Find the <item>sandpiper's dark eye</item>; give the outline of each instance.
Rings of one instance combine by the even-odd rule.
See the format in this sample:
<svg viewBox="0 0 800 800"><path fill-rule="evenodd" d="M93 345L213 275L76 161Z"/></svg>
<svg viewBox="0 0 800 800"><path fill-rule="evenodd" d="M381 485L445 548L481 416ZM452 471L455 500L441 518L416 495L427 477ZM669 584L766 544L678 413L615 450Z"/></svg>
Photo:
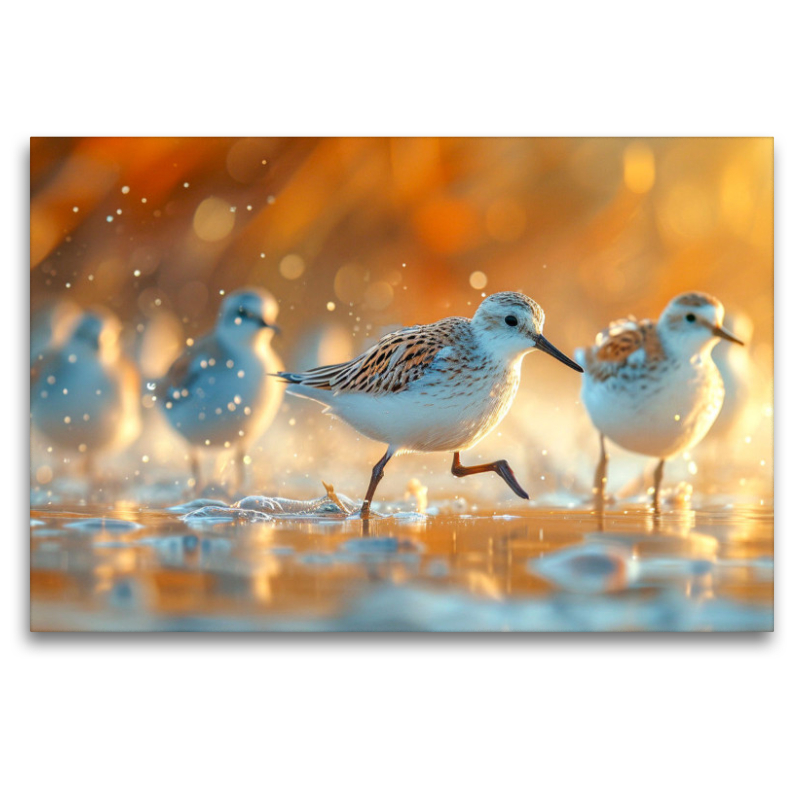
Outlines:
<svg viewBox="0 0 800 800"><path fill-rule="evenodd" d="M696 321L696 316L692 313L688 313L685 318L688 322L692 323Z"/></svg>
<svg viewBox="0 0 800 800"><path fill-rule="evenodd" d="M518 321L516 316L510 315L505 317L505 321L507 325L512 326L516 326L518 325Z"/></svg>
<svg viewBox="0 0 800 800"><path fill-rule="evenodd" d="M239 307L237 312L237 316L244 317L248 316L248 314L244 307Z"/></svg>

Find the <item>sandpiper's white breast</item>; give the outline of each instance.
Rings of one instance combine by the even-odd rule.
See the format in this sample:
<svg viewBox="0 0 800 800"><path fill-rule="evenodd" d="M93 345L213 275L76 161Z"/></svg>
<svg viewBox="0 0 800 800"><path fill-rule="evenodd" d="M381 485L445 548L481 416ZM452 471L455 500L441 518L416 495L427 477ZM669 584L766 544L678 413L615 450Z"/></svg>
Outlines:
<svg viewBox="0 0 800 800"><path fill-rule="evenodd" d="M492 358L490 354L473 352L469 360L459 348L445 348L421 378L400 392L376 396L343 392L330 398L331 411L364 435L406 451L456 451L471 448L495 428L508 412L518 389L520 377L520 361L510 365Z"/></svg>
<svg viewBox="0 0 800 800"><path fill-rule="evenodd" d="M719 372L710 357L706 354L684 359L666 359L650 370L644 363L637 364L635 359L606 378L598 380L587 371L584 376L581 397L595 427L617 444L631 451L660 458L668 458L693 447L705 436L719 413L724 397L724 388Z"/></svg>

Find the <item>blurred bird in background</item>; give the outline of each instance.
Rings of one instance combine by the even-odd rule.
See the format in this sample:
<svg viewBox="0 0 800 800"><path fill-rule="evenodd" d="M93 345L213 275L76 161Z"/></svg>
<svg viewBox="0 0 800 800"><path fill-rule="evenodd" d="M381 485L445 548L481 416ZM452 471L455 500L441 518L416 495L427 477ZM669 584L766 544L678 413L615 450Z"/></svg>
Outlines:
<svg viewBox="0 0 800 800"><path fill-rule="evenodd" d="M38 358L31 370L31 417L33 425L49 440L62 450L78 452L84 456L87 474L95 478L95 457L101 453L123 449L138 437L141 425L140 407L141 379L133 363L122 354L119 347L120 323L116 316L105 308L98 307L80 314L67 338L60 344L55 344Z"/></svg>
<svg viewBox="0 0 800 800"><path fill-rule="evenodd" d="M278 329L275 323L279 306L271 294L259 288L248 288L229 294L222 304L215 328L200 340L191 344L172 365L156 389L168 421L189 444L194 486L199 488L201 484L200 452L204 448L233 449L237 467L235 489L240 490L245 483L249 447L269 426L279 409L283 393L280 382L266 375L282 369L282 363L271 348L271 339Z"/></svg>

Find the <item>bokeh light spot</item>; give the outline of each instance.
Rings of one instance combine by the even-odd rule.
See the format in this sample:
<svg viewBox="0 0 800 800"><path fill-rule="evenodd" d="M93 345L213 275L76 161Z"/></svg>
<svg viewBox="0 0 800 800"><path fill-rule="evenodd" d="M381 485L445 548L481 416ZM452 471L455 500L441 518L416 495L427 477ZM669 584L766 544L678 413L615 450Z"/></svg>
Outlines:
<svg viewBox="0 0 800 800"><path fill-rule="evenodd" d="M394 295L394 291L389 283L384 281L379 281L368 286L364 296L364 302L367 307L373 310L379 311L388 307L392 302Z"/></svg>
<svg viewBox="0 0 800 800"><path fill-rule="evenodd" d="M359 303L363 297L366 287L362 268L354 264L346 264L338 270L334 280L334 291L339 300L345 303Z"/></svg>
<svg viewBox="0 0 800 800"><path fill-rule="evenodd" d="M220 241L229 235L233 229L235 221L235 213L231 213L230 204L219 198L211 196L202 201L196 209L193 221L193 228L196 235L204 241L209 242Z"/></svg>
<svg viewBox="0 0 800 800"><path fill-rule="evenodd" d="M282 276L288 280L294 280L300 277L305 270L305 262L298 254L288 254L280 261L279 270Z"/></svg>
<svg viewBox="0 0 800 800"><path fill-rule="evenodd" d="M469 282L471 287L478 290L484 289L487 286L488 280L487 276L481 271L475 271L470 275Z"/></svg>

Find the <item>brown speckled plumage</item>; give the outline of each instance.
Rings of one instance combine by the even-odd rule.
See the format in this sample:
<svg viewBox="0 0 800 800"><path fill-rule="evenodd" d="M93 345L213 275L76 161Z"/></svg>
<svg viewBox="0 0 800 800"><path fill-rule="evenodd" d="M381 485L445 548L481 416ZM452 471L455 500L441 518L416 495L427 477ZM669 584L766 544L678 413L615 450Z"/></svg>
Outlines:
<svg viewBox="0 0 800 800"><path fill-rule="evenodd" d="M633 354L641 351L644 357L630 365L642 370L650 371L655 370L666 357L662 343L654 322L650 320L637 321L633 318L612 323L609 328L598 335L596 344L584 352L584 367L593 380L604 381L617 374Z"/></svg>
<svg viewBox="0 0 800 800"><path fill-rule="evenodd" d="M297 377L306 385L335 392L362 392L369 395L379 395L403 391L422 376L442 349L471 341L473 336L468 319L457 317L451 317L429 325L408 327L388 334L366 352L349 362L311 369Z"/></svg>

